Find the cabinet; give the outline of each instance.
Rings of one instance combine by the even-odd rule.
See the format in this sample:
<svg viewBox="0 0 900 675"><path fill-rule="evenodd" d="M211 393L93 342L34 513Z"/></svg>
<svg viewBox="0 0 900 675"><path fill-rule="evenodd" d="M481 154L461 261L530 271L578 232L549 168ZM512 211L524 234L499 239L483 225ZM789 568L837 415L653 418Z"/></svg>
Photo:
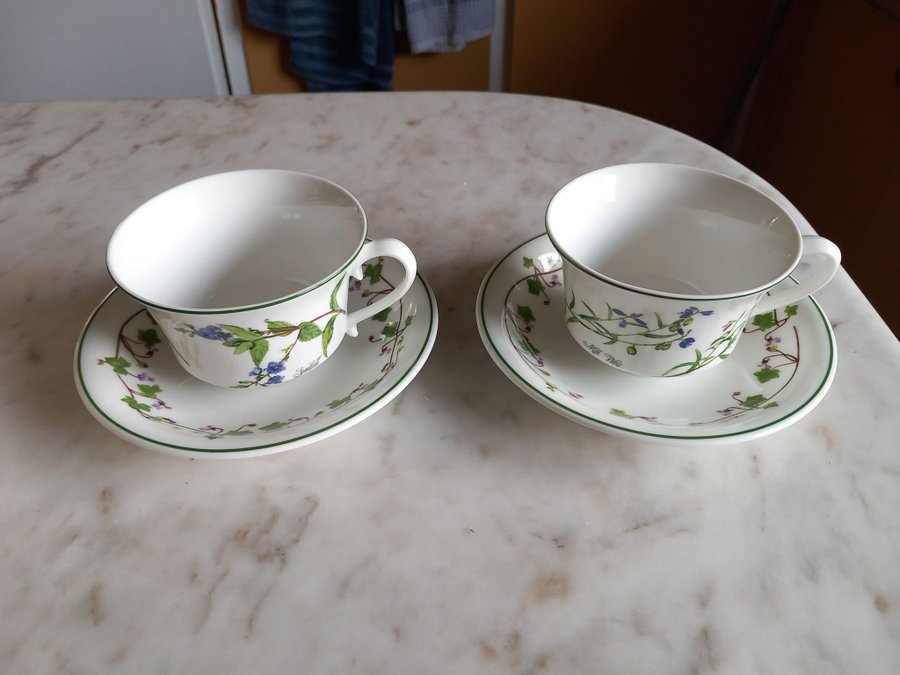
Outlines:
<svg viewBox="0 0 900 675"><path fill-rule="evenodd" d="M842 248L843 264L891 327L900 336L900 136L900 2L857 0L803 0L794 2L759 73L727 151L781 190L823 235L835 241Z"/></svg>

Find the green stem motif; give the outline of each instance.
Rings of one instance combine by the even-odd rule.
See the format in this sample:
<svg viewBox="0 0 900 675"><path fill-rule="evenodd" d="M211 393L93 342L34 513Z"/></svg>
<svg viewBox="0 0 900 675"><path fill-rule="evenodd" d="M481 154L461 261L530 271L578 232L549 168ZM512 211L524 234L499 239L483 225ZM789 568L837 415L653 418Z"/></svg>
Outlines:
<svg viewBox="0 0 900 675"><path fill-rule="evenodd" d="M532 258L524 256L522 265L531 272L516 281L508 290L504 300L505 313L504 328L510 341L525 364L540 377L548 391L552 393L560 393L575 400L583 398L581 394L563 389L550 380L551 374L547 369L540 349L535 345L531 335L536 318L530 305L511 301L514 292L520 292L527 289L528 294L541 298L542 305L550 305L551 299L546 289L561 286L560 273L562 268L558 266L546 271L539 269Z"/></svg>
<svg viewBox="0 0 900 675"><path fill-rule="evenodd" d="M379 334L368 336L369 343L383 343L378 353L378 359L386 359L374 381L360 383L348 395L332 401L312 414L278 420L262 425L255 423L244 423L229 429L213 425L195 426L182 423L158 411L174 409L161 398L163 391L152 374L151 365L152 359L160 350L161 340L151 316L143 309L126 318L119 330L115 355L98 360L98 365L111 368L127 394L120 400L145 419L211 439L273 431L306 423L328 412L344 406L377 387L391 372L397 364L403 347L404 333L413 322L415 313L413 307L406 313L401 302L372 318L384 324ZM361 294L368 306L395 286L382 277L379 269L378 275L370 273L366 277L367 286ZM281 332L287 335L297 332L297 338L285 351L292 349L298 342L303 341L302 325L271 325L276 322L268 322L267 330L257 332L265 339ZM322 333L327 331L338 314L344 311L334 307L308 323L312 323L330 317ZM381 259L374 265L381 265Z"/></svg>
<svg viewBox="0 0 900 675"><path fill-rule="evenodd" d="M322 357L327 358L329 346L334 336L334 328L337 317L347 311L340 307L337 298L346 277L342 277L332 291L329 302L329 310L311 319L297 323L279 320L265 319L265 329L227 324L213 324L198 328L191 324L185 324L175 329L191 337L198 337L221 342L225 347L232 348L234 355L249 354L254 367L249 371L248 378L237 382L236 388L276 385L284 381L283 371L292 351L298 343L321 339ZM281 350L283 355L278 361L271 360L263 364L270 348L269 339L288 337L297 334L291 344ZM306 368L314 367L322 359L317 359ZM324 328L317 323L327 318Z"/></svg>

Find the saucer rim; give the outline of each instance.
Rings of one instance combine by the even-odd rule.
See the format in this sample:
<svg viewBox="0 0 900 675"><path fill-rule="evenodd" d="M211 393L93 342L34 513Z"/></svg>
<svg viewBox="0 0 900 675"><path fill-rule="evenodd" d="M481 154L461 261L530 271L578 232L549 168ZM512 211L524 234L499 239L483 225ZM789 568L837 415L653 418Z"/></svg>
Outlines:
<svg viewBox="0 0 900 675"><path fill-rule="evenodd" d="M829 358L822 371L824 375L813 393L803 401L795 403L790 412L772 421L746 429L714 434L690 435L645 431L627 427L581 413L549 397L525 379L515 367L507 362L500 352L487 326L485 294L497 271L514 255L527 246L545 237L550 251L556 251L547 233L543 232L530 238L511 249L492 265L483 279L476 298L475 314L479 334L488 354L504 375L531 398L545 407L565 418L592 429L627 438L648 440L677 445L723 444L749 441L777 432L798 421L815 408L831 387L837 370L837 345L833 330L826 315L817 301L811 295L806 298L815 308L823 325L828 344ZM716 367L728 367L728 361ZM815 327L819 322L811 322Z"/></svg>
<svg viewBox="0 0 900 675"><path fill-rule="evenodd" d="M77 391L89 413L107 429L119 437L135 445L173 456L200 458L239 458L269 455L296 449L326 439L363 421L383 408L405 389L415 378L428 359L435 343L439 321L436 298L432 288L424 277L417 271L415 284L420 282L428 300L429 320L426 335L421 347L402 376L378 397L367 405L323 428L280 441L229 448L206 448L184 445L150 438L110 418L90 393L83 379L81 365L85 339L99 313L115 294L120 293L137 307L141 304L132 296L117 286L107 293L91 313L78 337L73 362L74 378ZM195 386L213 387L198 380ZM408 290L401 301L410 295Z"/></svg>

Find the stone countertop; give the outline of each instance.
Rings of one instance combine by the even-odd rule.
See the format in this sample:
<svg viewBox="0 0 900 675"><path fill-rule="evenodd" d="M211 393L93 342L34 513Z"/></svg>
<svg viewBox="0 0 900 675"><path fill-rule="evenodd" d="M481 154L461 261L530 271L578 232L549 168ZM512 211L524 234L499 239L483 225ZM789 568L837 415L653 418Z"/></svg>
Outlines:
<svg viewBox="0 0 900 675"><path fill-rule="evenodd" d="M205 672L402 673L679 673L696 672L887 673L900 671L900 345L843 270L817 297L834 326L840 356L835 383L822 403L794 426L761 440L728 446L668 447L614 437L573 424L526 397L494 366L479 339L472 311L477 288L494 260L542 230L545 205L556 189L575 176L606 164L672 160L738 176L777 197L772 188L723 154L676 132L612 110L566 101L495 93L285 95L224 99L0 104L0 338L2 453L0 476L0 670L9 673ZM202 175L241 168L288 168L326 176L356 193L369 214L371 236L396 236L409 244L438 299L441 326L432 356L412 384L379 413L334 437L284 454L225 462L177 458L139 449L110 434L89 415L76 394L71 373L73 347L86 317L112 286L104 264L106 242L116 225L139 204L171 186Z"/></svg>

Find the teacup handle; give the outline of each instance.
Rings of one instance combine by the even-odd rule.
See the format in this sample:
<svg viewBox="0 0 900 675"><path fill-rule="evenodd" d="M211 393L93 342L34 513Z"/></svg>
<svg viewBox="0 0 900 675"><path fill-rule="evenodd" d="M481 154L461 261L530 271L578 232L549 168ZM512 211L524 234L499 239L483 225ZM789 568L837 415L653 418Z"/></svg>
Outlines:
<svg viewBox="0 0 900 675"><path fill-rule="evenodd" d="M811 235L803 236L803 249L802 258L814 256L820 258L810 273L793 286L785 286L763 297L753 310L756 313L768 312L801 300L807 297L827 284L835 274L841 261L840 249L832 242L822 237Z"/></svg>
<svg viewBox="0 0 900 675"><path fill-rule="evenodd" d="M365 243L361 250L355 266L350 269L349 275L354 278L362 280L364 276L363 271L363 264L370 259L384 256L393 258L399 261L403 267L405 276L391 292L365 307L347 314L346 334L352 337L358 336L358 323L388 308L402 298L412 285L415 279L417 268L416 260L411 250L401 241L391 238L386 238Z"/></svg>

